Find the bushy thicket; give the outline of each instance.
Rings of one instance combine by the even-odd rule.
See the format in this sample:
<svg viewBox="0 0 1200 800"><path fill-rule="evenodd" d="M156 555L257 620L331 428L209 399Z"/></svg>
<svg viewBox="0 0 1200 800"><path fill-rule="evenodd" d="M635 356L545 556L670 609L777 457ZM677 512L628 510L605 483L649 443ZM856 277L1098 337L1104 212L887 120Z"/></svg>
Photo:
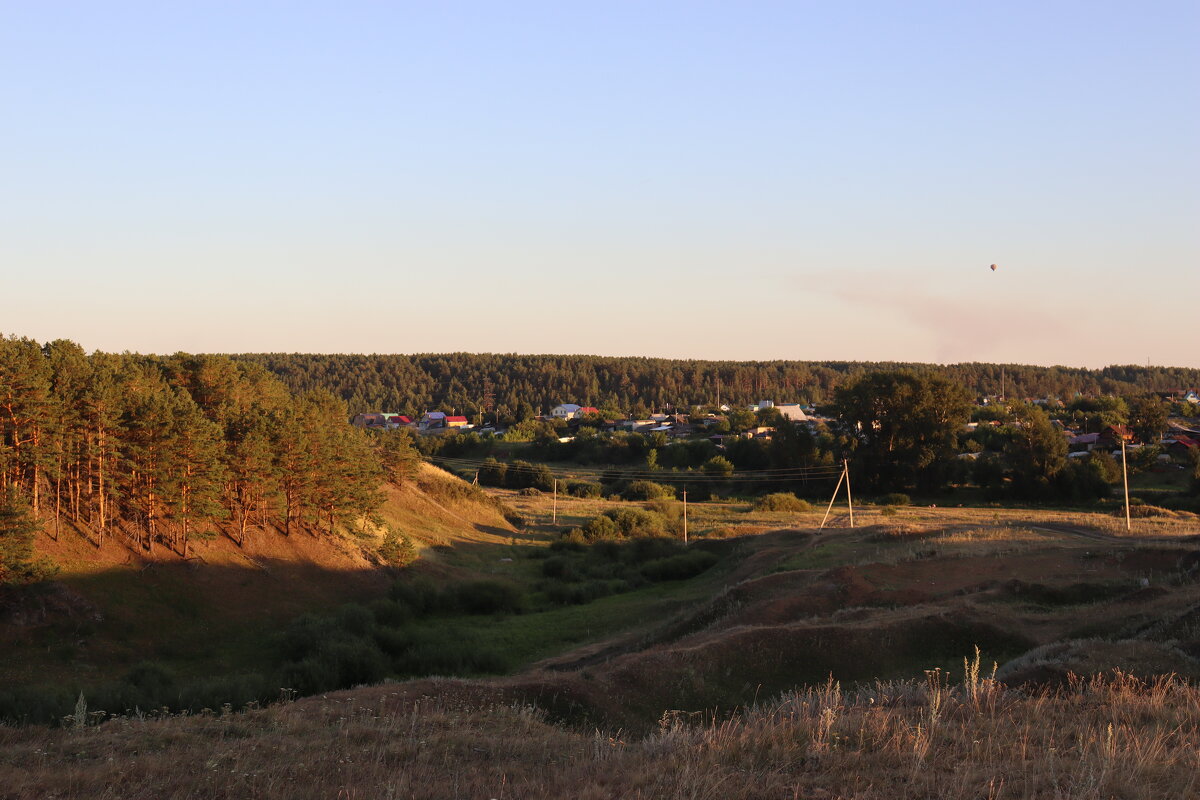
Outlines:
<svg viewBox="0 0 1200 800"><path fill-rule="evenodd" d="M521 460L514 461L510 464L489 457L480 468L478 475L480 484L517 490L531 488L543 491L551 491L554 487L554 474L543 464L533 464L529 461Z"/></svg>
<svg viewBox="0 0 1200 800"><path fill-rule="evenodd" d="M476 580L437 587L428 582L402 580L395 583L388 595L365 605L349 603L327 614L302 614L285 627L275 641L276 669L267 675L254 673L183 679L167 668L149 661L136 666L119 680L87 689L86 703L92 712L121 715L164 709L173 712L242 707L252 702L265 703L279 698L282 689L303 695L378 682L389 677L501 673L510 667L501 653L479 643L471 634L450 623L444 626L419 625L420 620L440 615L486 615L520 613L528 608L528 598L517 586L500 581ZM72 713L80 692L78 688L32 689L0 687L0 723L55 723Z"/></svg>
<svg viewBox="0 0 1200 800"><path fill-rule="evenodd" d="M620 540L642 537L680 536L682 532L681 516L672 504L661 500L651 504L653 508L638 508L634 507L610 509L590 520L577 530L582 538L588 542Z"/></svg>
<svg viewBox="0 0 1200 800"><path fill-rule="evenodd" d="M812 505L807 501L796 497L792 492L776 492L761 497L755 503L755 509L762 511L785 512L804 512L812 510Z"/></svg>
<svg viewBox="0 0 1200 800"><path fill-rule="evenodd" d="M633 501L646 501L675 496L672 487L646 480L637 480L630 482L621 492L622 499Z"/></svg>
<svg viewBox="0 0 1200 800"><path fill-rule="evenodd" d="M542 562L543 581L538 586L551 603L566 605L585 604L601 597L632 590L656 582L687 579L700 574L717 563L719 558L711 551L685 547L680 540L658 537L636 538L627 541L599 540L588 546L569 532L552 545L552 555Z"/></svg>
<svg viewBox="0 0 1200 800"><path fill-rule="evenodd" d="M387 596L368 605L346 604L330 615L305 615L292 622L281 635L278 648L283 684L306 694L377 682L388 676L403 677L433 674L469 674L501 672L508 667L502 655L481 645L465 631L451 625L434 628L413 624L429 616L461 614L472 615L521 613L529 607L527 597L517 586L500 581L480 580L456 583L438 587L428 582L400 580L395 583Z"/></svg>
<svg viewBox="0 0 1200 800"><path fill-rule="evenodd" d="M140 662L120 678L88 689L82 706L79 705L80 690L76 687L44 688L0 687L0 724L61 724L69 716L86 705L86 722L93 723L109 716L125 716L166 711L171 713L213 711L228 707L241 709L252 703L265 703L279 698L281 693L279 678L255 673L242 673L207 677L183 679L170 669L154 662ZM83 724L84 721L67 720L66 724Z"/></svg>

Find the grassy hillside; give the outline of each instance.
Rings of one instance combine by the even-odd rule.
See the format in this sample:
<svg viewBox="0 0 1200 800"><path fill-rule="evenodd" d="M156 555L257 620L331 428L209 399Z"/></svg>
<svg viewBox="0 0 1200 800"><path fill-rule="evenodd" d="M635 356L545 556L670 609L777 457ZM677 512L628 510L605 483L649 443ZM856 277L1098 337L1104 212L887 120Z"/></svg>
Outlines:
<svg viewBox="0 0 1200 800"><path fill-rule="evenodd" d="M53 584L24 590L6 590L0 597L0 642L7 651L0 662L0 684L22 685L86 684L117 676L143 660L164 664L184 677L264 669L271 658L264 644L296 615L382 595L398 573L384 564L377 551L388 524L410 536L422 557L414 571L440 575L469 569L471 548L487 550L505 544L515 532L499 505L434 467L425 464L415 479L402 487L388 486L378 522L335 534L302 528L287 536L275 528L253 528L243 546L221 533L194 540L192 557L185 559L164 547L149 554L115 534L96 546L93 539L64 526L57 540L40 535L35 547L61 568Z"/></svg>
<svg viewBox="0 0 1200 800"><path fill-rule="evenodd" d="M380 530L372 527L324 546L321 579L300 590L286 613L325 605L331 625L356 626L387 655L392 644L501 653L507 677L387 682L257 710L166 717L105 707L95 697L59 730L0 732L0 768L14 776L0 797L102 796L120 764L121 796L317 796L728 797L1161 797L1194 794L1200 747L1200 696L1189 682L1200 678L1200 521L1194 514L1149 511L1126 533L1122 516L1018 509L862 508L818 531L823 510L789 514L733 503L691 504L689 557L708 553L705 570L678 579L646 580L647 568L679 545L553 545L561 530L622 503L497 492L491 499L444 473L428 470L385 504L385 518L420 542L422 558L388 600L334 608L359 590L368 598L388 571L371 563ZM243 608L244 629L262 636L280 620L247 609L289 581L302 584L300 556L284 557L287 542L253 553L269 570L232 566L240 553L214 540L210 565L178 565L168 589L167 564L129 566L106 594L69 573L65 586L111 599L106 612L156 643L141 613L200 632L206 608ZM447 605L393 622L401 598L442 598L482 579L513 587L515 603L481 611ZM557 601L555 591L598 584L609 592ZM502 508L516 508L525 525L511 527ZM254 658L234 648L226 658Z"/></svg>

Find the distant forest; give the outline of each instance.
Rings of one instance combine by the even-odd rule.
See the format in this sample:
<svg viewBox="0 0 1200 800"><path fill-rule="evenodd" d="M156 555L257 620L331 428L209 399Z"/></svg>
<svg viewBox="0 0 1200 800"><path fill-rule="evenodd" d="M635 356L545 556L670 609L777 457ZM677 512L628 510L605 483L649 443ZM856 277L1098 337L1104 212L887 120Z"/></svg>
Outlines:
<svg viewBox="0 0 1200 800"><path fill-rule="evenodd" d="M942 366L896 362L712 361L625 357L451 353L447 354L387 355L244 354L232 358L258 365L277 375L294 394L326 389L347 402L349 413L385 411L414 415L429 410L443 410L473 416L486 409L488 418L511 424L566 402L595 406L608 413L640 415L652 411L727 404L743 405L765 400L822 404L832 401L835 388L871 371L905 369L945 376L979 396L1000 395L1024 400L1054 395L1066 401L1078 394L1126 396L1200 386L1200 370L1168 367L1115 366L1098 369L969 363Z"/></svg>

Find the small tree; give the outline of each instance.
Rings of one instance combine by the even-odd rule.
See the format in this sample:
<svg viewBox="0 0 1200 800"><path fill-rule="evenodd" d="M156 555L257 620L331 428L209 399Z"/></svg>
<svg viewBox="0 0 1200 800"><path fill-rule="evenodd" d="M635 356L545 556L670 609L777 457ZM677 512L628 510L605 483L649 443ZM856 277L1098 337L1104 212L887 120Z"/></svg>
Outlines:
<svg viewBox="0 0 1200 800"><path fill-rule="evenodd" d="M405 534L389 526L384 538L379 547L379 554L386 562L394 566L405 567L414 562L418 556L416 548L409 537Z"/></svg>
<svg viewBox="0 0 1200 800"><path fill-rule="evenodd" d="M729 477L734 472L734 464L728 459L723 456L718 455L710 458L703 463L702 469L706 474L721 477Z"/></svg>
<svg viewBox="0 0 1200 800"><path fill-rule="evenodd" d="M34 557L34 537L41 527L20 497L10 488L0 500L0 585L34 582L47 579L58 570L47 559Z"/></svg>

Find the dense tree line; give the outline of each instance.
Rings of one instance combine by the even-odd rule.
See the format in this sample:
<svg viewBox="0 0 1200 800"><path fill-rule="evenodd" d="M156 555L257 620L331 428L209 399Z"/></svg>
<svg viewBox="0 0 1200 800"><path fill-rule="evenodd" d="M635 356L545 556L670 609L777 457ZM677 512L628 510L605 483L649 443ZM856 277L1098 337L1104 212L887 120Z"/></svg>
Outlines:
<svg viewBox="0 0 1200 800"><path fill-rule="evenodd" d="M869 372L908 369L935 374L956 382L978 397L1003 394L1013 398L1057 396L1066 402L1078 395L1136 395L1151 391L1167 391L1200 385L1200 370L1164 367L1112 366L1100 369L971 363L940 366L891 363L778 361L740 362L573 355L451 354L390 355L244 354L233 358L259 365L277 375L295 393L326 389L347 402L350 414L384 410L415 415L436 408L474 416L482 410L494 410L487 418L510 424L545 411L562 402L576 402L614 413L639 415L650 410L719 404L746 405L765 398L781 402L830 403L836 389Z"/></svg>
<svg viewBox="0 0 1200 800"><path fill-rule="evenodd" d="M84 352L78 344L62 340L41 344L27 338L0 338L0 492L18 493L34 517L56 536L65 518L99 542L118 532L149 550L159 543L186 555L189 536L219 528L241 543L253 526L275 525L288 534L297 524L325 528L375 509L382 470L381 451L365 434L347 424L346 404L326 391L291 392L263 367L225 357L180 354L168 357Z"/></svg>

